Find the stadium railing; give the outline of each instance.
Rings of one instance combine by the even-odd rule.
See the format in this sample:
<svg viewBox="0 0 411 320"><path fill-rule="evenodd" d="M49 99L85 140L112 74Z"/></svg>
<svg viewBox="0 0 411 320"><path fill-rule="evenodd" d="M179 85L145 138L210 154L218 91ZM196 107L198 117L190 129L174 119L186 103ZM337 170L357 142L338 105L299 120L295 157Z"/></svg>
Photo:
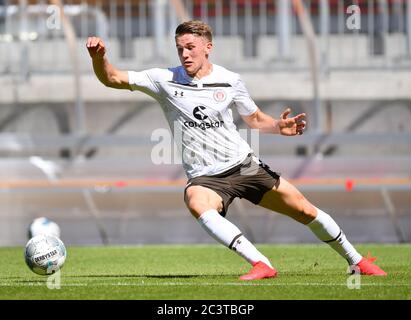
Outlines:
<svg viewBox="0 0 411 320"><path fill-rule="evenodd" d="M314 0L305 3L317 35L318 54L324 73L335 68L394 68L409 69L411 53L411 20L411 4L407 1L355 1L361 13L359 29L348 29L346 22L350 15L347 11L347 5L341 0L320 1ZM263 1L246 0L242 1L192 1L183 1L190 17L204 20L210 23L215 30L216 46L222 49L215 52L216 61L223 61L231 67L242 67L254 61L263 61L265 64L254 64L255 68L264 69L269 62L274 67L301 68L306 70L309 66L305 41L295 13L291 6L291 1L282 1ZM172 1L157 2L153 1L116 1L74 1L65 7L65 14L72 20L78 39L84 39L91 35L97 35L114 44L110 57L116 62L121 61L135 67L162 63L166 65L174 62L175 51L172 42L174 28L178 22ZM61 26L57 28L46 27L45 21L51 17L49 7L42 1L22 7L17 1L9 1L9 6L0 6L0 41L3 72L16 70L27 55L30 59L29 72L66 72L70 70ZM163 3L164 24L158 24L153 15L159 4ZM83 41L78 42L78 52L85 67L89 65ZM161 39L156 39L155 30L159 26L166 28L160 32ZM228 60L224 48L228 45L233 53ZM141 51L140 39L144 46L144 52ZM26 9L26 14L22 16L21 11ZM88 67L82 71L91 71ZM52 66L46 61L53 61ZM146 39L152 39L147 44ZM47 63L40 63L43 59Z"/></svg>

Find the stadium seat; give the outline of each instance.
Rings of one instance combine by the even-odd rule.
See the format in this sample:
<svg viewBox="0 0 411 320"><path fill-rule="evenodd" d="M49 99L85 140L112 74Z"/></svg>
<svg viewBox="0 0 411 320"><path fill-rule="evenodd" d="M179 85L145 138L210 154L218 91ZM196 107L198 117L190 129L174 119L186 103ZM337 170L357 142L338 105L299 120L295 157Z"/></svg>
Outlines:
<svg viewBox="0 0 411 320"><path fill-rule="evenodd" d="M37 41L28 42L29 54L30 71L49 71L51 70L50 66L53 66L53 71L67 71L71 69L70 59L68 46L65 39L49 39Z"/></svg>
<svg viewBox="0 0 411 320"><path fill-rule="evenodd" d="M270 62L281 61L279 58L279 50L278 37L274 36L260 36L257 42L257 58L265 62ZM306 40L303 36L297 36L295 35L290 38L289 49L289 56L284 58L290 61L296 66L303 67L308 65L309 57L307 49L307 45Z"/></svg>
<svg viewBox="0 0 411 320"><path fill-rule="evenodd" d="M213 39L214 48L210 58L214 63L229 66L243 60L243 52L244 50L243 45L243 41L240 37L228 36L218 36Z"/></svg>
<svg viewBox="0 0 411 320"><path fill-rule="evenodd" d="M361 62L366 60L370 58L369 54L368 45L368 40L366 35L360 34L343 34L339 35L330 35L328 40L328 62L331 67L353 66L357 66L361 65Z"/></svg>
<svg viewBox="0 0 411 320"><path fill-rule="evenodd" d="M403 57L407 54L406 49L407 51L407 42L406 35L402 33L394 33L392 34L387 34L386 39L385 47L386 51L386 54L389 59L397 59Z"/></svg>

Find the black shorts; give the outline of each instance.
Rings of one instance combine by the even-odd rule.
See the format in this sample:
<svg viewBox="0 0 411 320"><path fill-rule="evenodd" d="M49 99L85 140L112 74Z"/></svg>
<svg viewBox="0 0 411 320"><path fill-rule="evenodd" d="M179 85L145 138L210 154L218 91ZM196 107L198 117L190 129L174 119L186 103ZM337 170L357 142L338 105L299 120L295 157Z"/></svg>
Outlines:
<svg viewBox="0 0 411 320"><path fill-rule="evenodd" d="M223 208L220 214L225 217L229 206L236 197L244 198L257 205L261 200L266 192L272 189L277 183L280 177L280 173L271 171L269 167L250 153L245 160L240 164L220 174L209 176L200 176L189 179L184 191L184 197L188 187L197 185L211 189L221 196L223 201ZM252 159L257 159L258 162Z"/></svg>

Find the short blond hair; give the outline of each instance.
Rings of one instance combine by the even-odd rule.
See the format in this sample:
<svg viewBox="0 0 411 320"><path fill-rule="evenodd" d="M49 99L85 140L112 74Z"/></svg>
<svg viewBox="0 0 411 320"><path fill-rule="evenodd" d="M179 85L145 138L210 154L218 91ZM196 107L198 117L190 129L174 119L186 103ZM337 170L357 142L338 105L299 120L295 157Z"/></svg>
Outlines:
<svg viewBox="0 0 411 320"><path fill-rule="evenodd" d="M206 38L208 41L212 42L212 34L213 32L211 27L207 24L201 21L197 20L190 20L192 21L187 21L180 24L176 29L175 34L175 38L185 34L191 34L198 35L198 36Z"/></svg>

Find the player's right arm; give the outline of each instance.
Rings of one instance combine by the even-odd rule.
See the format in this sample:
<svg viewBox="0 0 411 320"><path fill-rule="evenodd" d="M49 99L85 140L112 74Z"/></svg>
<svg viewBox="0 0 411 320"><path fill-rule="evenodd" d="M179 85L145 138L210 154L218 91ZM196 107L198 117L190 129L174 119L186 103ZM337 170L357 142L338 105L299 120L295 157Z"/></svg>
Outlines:
<svg viewBox="0 0 411 320"><path fill-rule="evenodd" d="M104 43L102 39L98 37L88 37L86 46L91 57L94 71L98 79L106 86L119 89L130 89L128 73L127 71L122 71L115 68L108 60L106 54L106 48Z"/></svg>

